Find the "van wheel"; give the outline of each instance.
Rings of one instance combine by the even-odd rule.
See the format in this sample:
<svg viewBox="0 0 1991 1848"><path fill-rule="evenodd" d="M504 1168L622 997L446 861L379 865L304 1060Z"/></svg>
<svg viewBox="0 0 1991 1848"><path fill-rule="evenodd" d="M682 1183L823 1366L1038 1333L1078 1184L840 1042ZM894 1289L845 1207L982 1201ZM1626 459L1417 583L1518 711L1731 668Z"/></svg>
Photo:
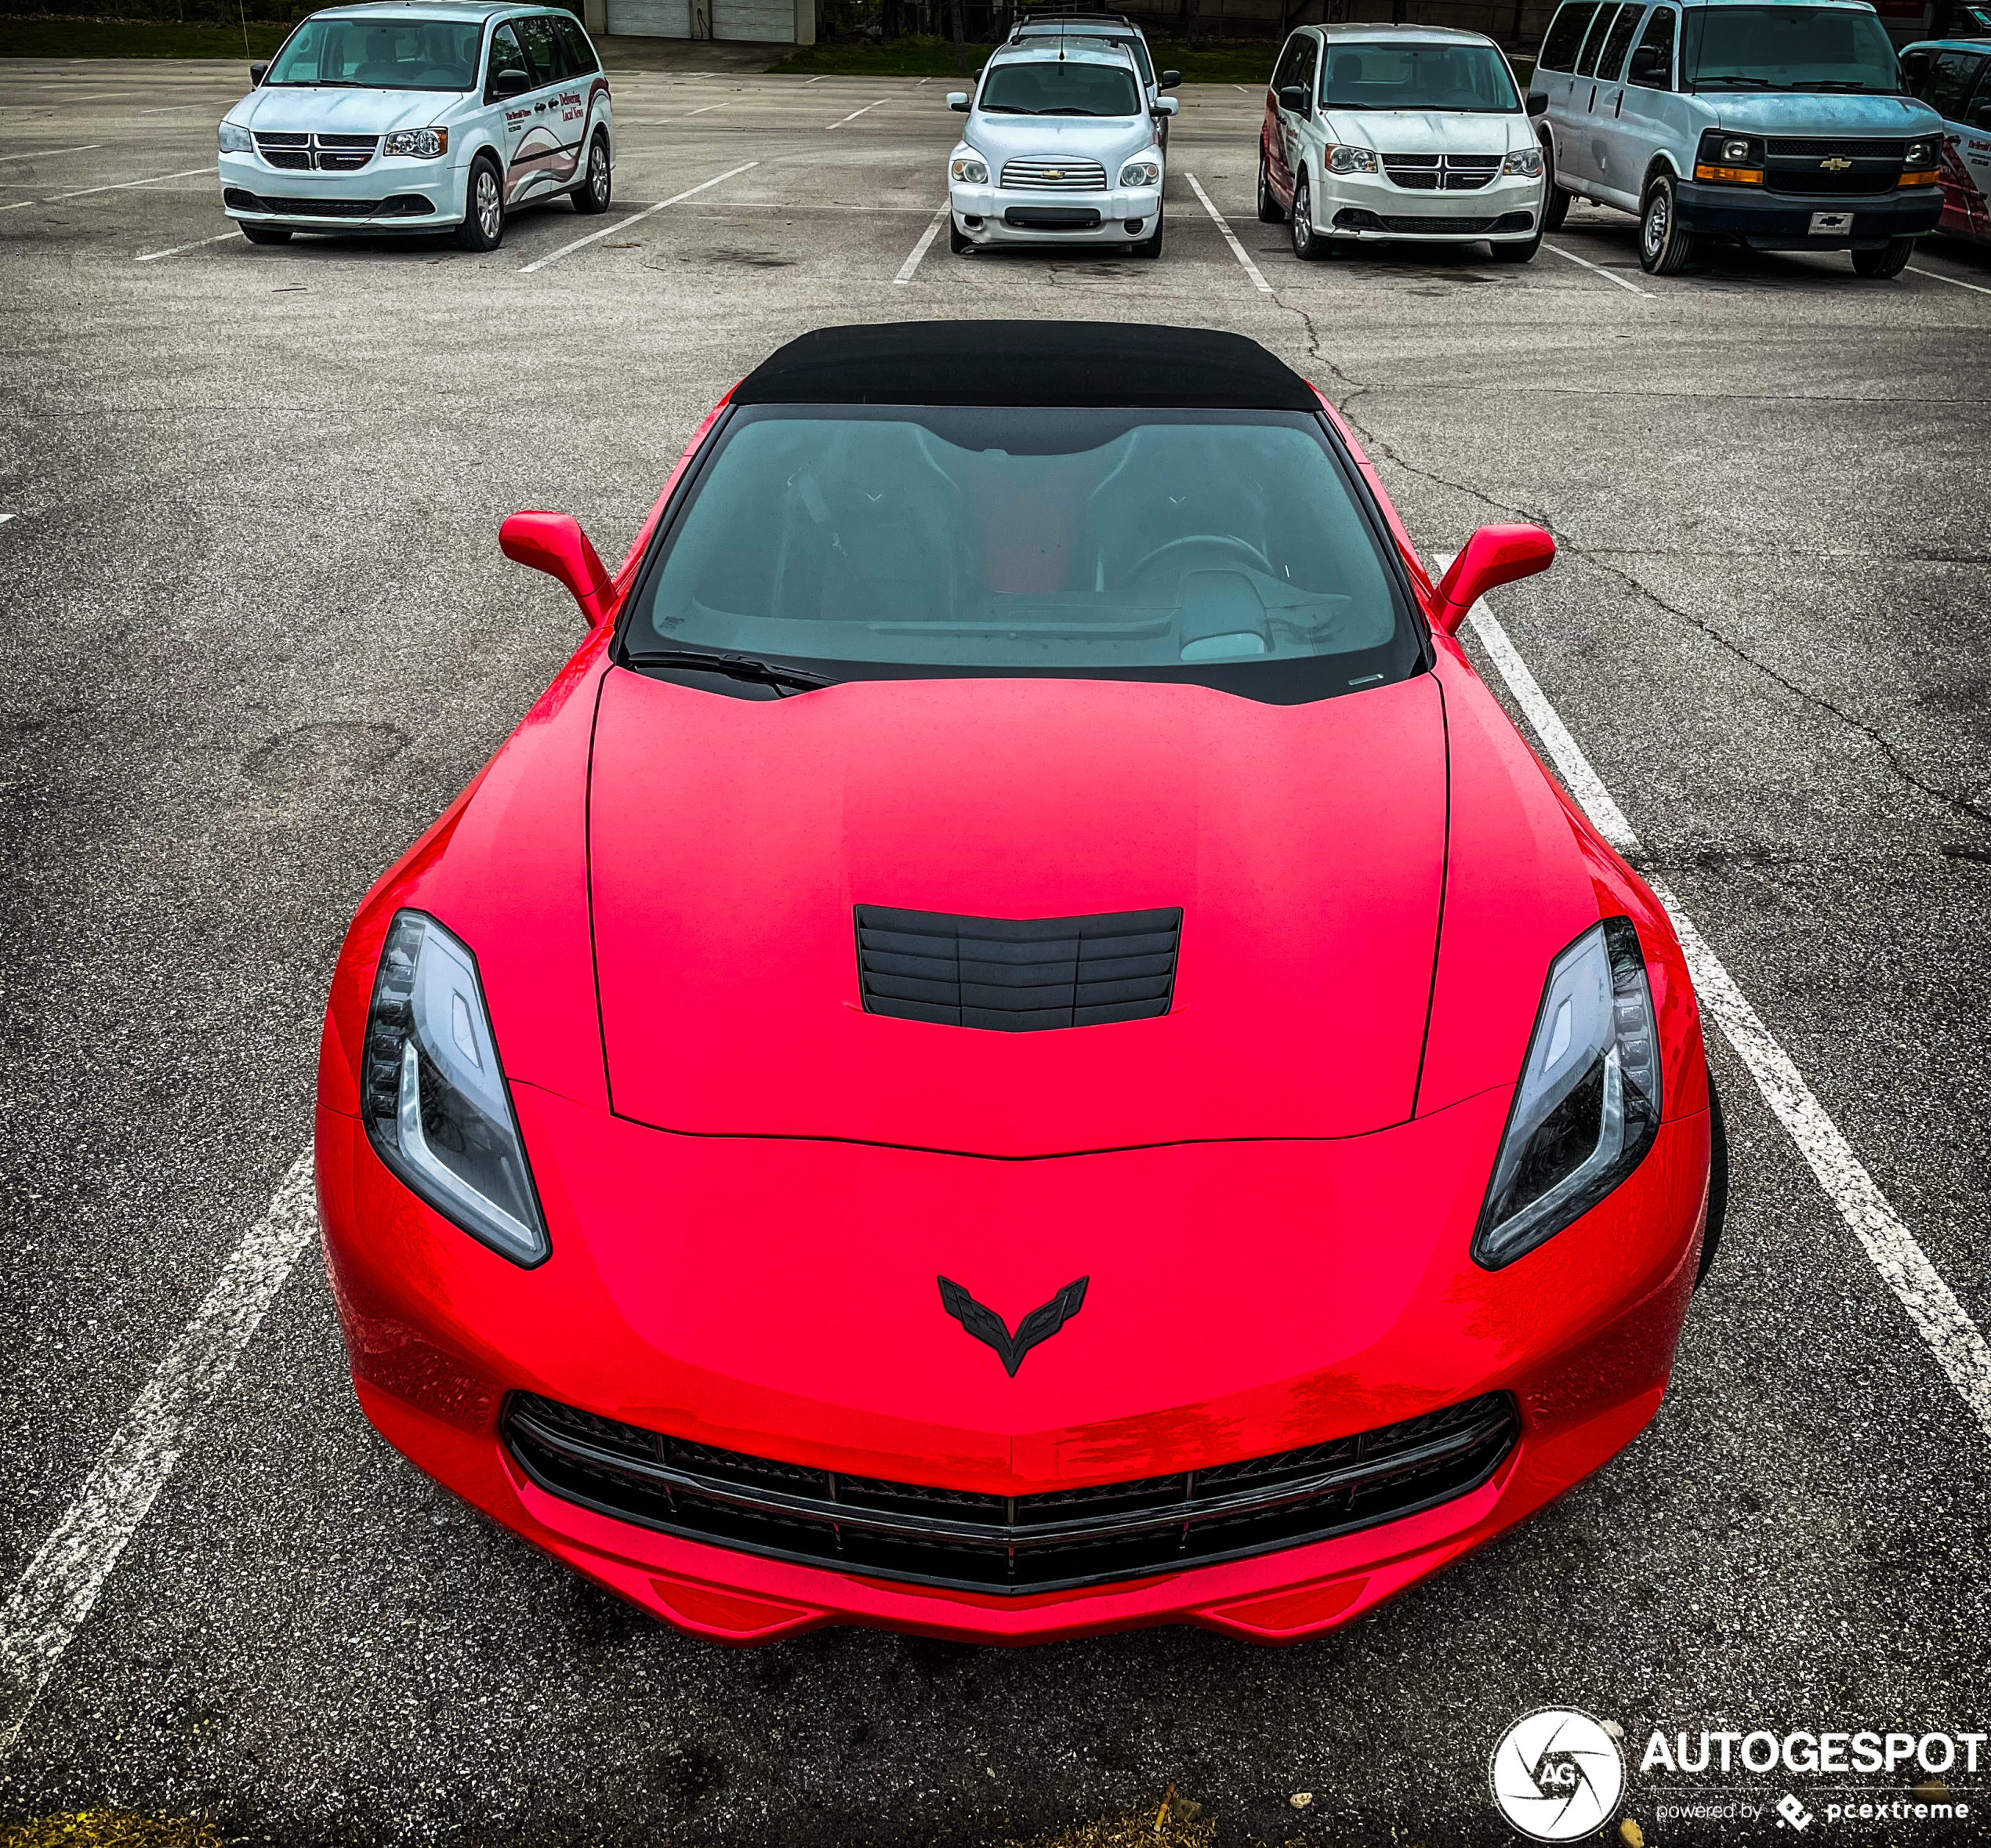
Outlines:
<svg viewBox="0 0 1991 1848"><path fill-rule="evenodd" d="M1556 184L1553 143L1546 140L1542 143L1546 180L1542 226L1543 231L1556 231L1563 229L1573 197Z"/></svg>
<svg viewBox="0 0 1991 1848"><path fill-rule="evenodd" d="M575 211L583 215L597 215L607 211L612 197L612 172L607 139L599 131L590 146L583 182L571 195Z"/></svg>
<svg viewBox="0 0 1991 1848"><path fill-rule="evenodd" d="M466 218L455 232L458 243L466 250L480 252L491 251L501 244L504 230L505 216L502 180L495 161L484 154L475 161L468 179Z"/></svg>
<svg viewBox="0 0 1991 1848"><path fill-rule="evenodd" d="M1296 256L1302 260L1317 261L1329 255L1329 241L1316 235L1311 222L1310 183L1304 169L1295 181L1290 224L1293 248Z"/></svg>
<svg viewBox="0 0 1991 1848"><path fill-rule="evenodd" d="M1270 183L1268 161L1261 142L1260 158L1258 168L1257 212L1258 221L1262 223L1275 224L1285 223L1286 211L1279 204Z"/></svg>
<svg viewBox="0 0 1991 1848"><path fill-rule="evenodd" d="M957 226L950 208L948 219L948 250L954 255L963 255L971 254L975 247L971 239Z"/></svg>
<svg viewBox="0 0 1991 1848"><path fill-rule="evenodd" d="M1696 238L1678 220L1674 180L1664 174L1654 180L1647 194L1642 213L1639 241L1640 261L1645 272L1657 275L1676 275L1688 269L1694 259Z"/></svg>
<svg viewBox="0 0 1991 1848"><path fill-rule="evenodd" d="M293 234L291 228L243 223L239 226L243 236L253 245L273 245L287 243Z"/></svg>
<svg viewBox="0 0 1991 1848"><path fill-rule="evenodd" d="M1864 277L1885 279L1897 277L1905 267L1915 248L1916 239L1907 237L1894 237L1882 248L1873 250L1854 250L1850 253L1855 273Z"/></svg>
<svg viewBox="0 0 1991 1848"><path fill-rule="evenodd" d="M1534 237L1525 241L1492 242L1489 245L1494 260L1513 263L1525 263L1532 260L1541 246L1541 235L1538 233Z"/></svg>

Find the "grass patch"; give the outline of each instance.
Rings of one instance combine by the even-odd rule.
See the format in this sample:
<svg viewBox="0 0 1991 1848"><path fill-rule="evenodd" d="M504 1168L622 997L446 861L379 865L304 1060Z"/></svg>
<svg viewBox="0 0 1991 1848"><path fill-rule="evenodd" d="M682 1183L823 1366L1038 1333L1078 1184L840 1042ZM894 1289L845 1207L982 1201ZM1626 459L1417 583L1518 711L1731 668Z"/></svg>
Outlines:
<svg viewBox="0 0 1991 1848"><path fill-rule="evenodd" d="M778 74L946 78L956 74L952 40L937 37L905 36L888 45L843 43L800 47L770 67ZM1158 69L1180 70L1185 83L1212 82L1260 84L1267 82L1278 48L1272 40L1191 45L1151 40L1151 52ZM995 47L984 44L966 46L965 61L968 74L978 71Z"/></svg>
<svg viewBox="0 0 1991 1848"><path fill-rule="evenodd" d="M247 29L250 52L245 59L241 25L180 24L130 20L5 16L0 29L0 56L50 58L74 57L264 60L271 57L292 28L288 24L251 20Z"/></svg>
<svg viewBox="0 0 1991 1848"><path fill-rule="evenodd" d="M53 1815L29 1822L0 1828L0 1848L223 1848L223 1838L212 1823L202 1819L161 1820L129 1812L105 1810Z"/></svg>

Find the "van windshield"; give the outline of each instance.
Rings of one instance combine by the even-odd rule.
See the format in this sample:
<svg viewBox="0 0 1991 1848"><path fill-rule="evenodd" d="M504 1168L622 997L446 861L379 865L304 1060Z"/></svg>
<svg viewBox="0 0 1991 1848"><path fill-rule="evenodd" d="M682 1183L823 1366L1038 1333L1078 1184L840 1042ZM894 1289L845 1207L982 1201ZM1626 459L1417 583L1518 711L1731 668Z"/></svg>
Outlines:
<svg viewBox="0 0 1991 1848"><path fill-rule="evenodd" d="M414 18L318 18L305 20L284 45L264 81L270 85L351 87L408 90L466 91L476 85L482 27L478 23Z"/></svg>
<svg viewBox="0 0 1991 1848"><path fill-rule="evenodd" d="M1897 94L1902 89L1898 60L1886 31L1872 11L1838 7L1775 5L1696 7L1687 9L1681 68L1685 87L1692 90L1751 90L1815 92Z"/></svg>
<svg viewBox="0 0 1991 1848"><path fill-rule="evenodd" d="M683 668L694 650L800 664L835 679L985 673L1198 680L1284 704L1401 679L1421 661L1421 644L1376 532L1317 418L1293 411L768 405L733 412L683 508L653 547L621 639L629 665Z"/></svg>
<svg viewBox="0 0 1991 1848"><path fill-rule="evenodd" d="M1478 113L1518 111L1521 106L1504 56L1491 45L1369 44L1331 42L1321 85L1321 103L1326 109L1429 110Z"/></svg>
<svg viewBox="0 0 1991 1848"><path fill-rule="evenodd" d="M1129 117L1141 114L1142 103L1131 71L1126 68L1047 58L997 64L985 77L978 106L984 113L1094 117Z"/></svg>

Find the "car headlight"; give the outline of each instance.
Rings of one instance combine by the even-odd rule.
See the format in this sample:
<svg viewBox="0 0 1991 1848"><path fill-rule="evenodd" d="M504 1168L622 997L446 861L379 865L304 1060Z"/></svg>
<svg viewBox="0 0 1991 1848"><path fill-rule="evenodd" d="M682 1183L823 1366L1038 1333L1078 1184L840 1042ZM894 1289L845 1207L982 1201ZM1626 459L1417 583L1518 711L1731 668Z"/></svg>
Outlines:
<svg viewBox="0 0 1991 1848"><path fill-rule="evenodd" d="M1122 188L1150 187L1157 186L1161 183L1162 172L1159 162L1148 160L1137 160L1126 164L1120 172L1119 183Z"/></svg>
<svg viewBox="0 0 1991 1848"><path fill-rule="evenodd" d="M953 180L959 183L975 185L986 184L988 179L988 170L984 161L970 158L957 158L952 161L950 172Z"/></svg>
<svg viewBox="0 0 1991 1848"><path fill-rule="evenodd" d="M382 149L385 155L429 158L437 158L447 153L448 135L447 129L428 128L391 132L385 136Z"/></svg>
<svg viewBox="0 0 1991 1848"><path fill-rule="evenodd" d="M549 1255L549 1243L492 1035L473 957L465 945L434 920L417 911L397 915L383 951L368 1020L363 1057L362 1108L368 1138L386 1165L419 1198L466 1232L521 1266L535 1266Z"/></svg>
<svg viewBox="0 0 1991 1848"><path fill-rule="evenodd" d="M1941 138L1918 139L1908 143L1904 155L1904 166L1909 170L1935 166L1940 159Z"/></svg>
<svg viewBox="0 0 1991 1848"><path fill-rule="evenodd" d="M1338 144L1329 148L1326 154L1326 165L1334 173L1374 172L1380 171L1380 165L1376 154L1369 148Z"/></svg>
<svg viewBox="0 0 1991 1848"><path fill-rule="evenodd" d="M1540 1008L1472 1244L1474 1260L1489 1270L1501 1268L1546 1241L1596 1205L1633 1172L1656 1138L1661 1104L1656 1017L1636 927L1621 916L1601 921L1561 953L1550 966Z"/></svg>
<svg viewBox="0 0 1991 1848"><path fill-rule="evenodd" d="M252 140L250 132L245 126L223 121L218 126L218 142L219 151L240 153L252 151Z"/></svg>
<svg viewBox="0 0 1991 1848"><path fill-rule="evenodd" d="M1543 152L1539 146L1509 152L1503 162L1501 172L1503 176L1539 176L1543 170Z"/></svg>

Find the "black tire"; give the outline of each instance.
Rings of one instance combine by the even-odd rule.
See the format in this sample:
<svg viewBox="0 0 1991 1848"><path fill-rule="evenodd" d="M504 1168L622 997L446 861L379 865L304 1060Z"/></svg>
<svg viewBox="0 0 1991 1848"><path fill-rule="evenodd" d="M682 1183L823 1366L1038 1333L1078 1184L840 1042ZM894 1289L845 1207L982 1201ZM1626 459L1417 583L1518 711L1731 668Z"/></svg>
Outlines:
<svg viewBox="0 0 1991 1848"><path fill-rule="evenodd" d="M598 130L589 147L582 182L570 195L575 212L583 215L597 215L607 212L612 198L612 170L607 136Z"/></svg>
<svg viewBox="0 0 1991 1848"><path fill-rule="evenodd" d="M1262 223L1275 224L1286 223L1286 214L1271 187L1267 160L1262 143L1259 164L1257 207L1258 221Z"/></svg>
<svg viewBox="0 0 1991 1848"><path fill-rule="evenodd" d="M502 180L496 161L488 155L481 155L473 165L466 187L466 216L455 233L459 245L469 252L484 252L495 249L502 243L505 226Z"/></svg>
<svg viewBox="0 0 1991 1848"><path fill-rule="evenodd" d="M1709 1273L1721 1244L1729 1194L1728 1145L1721 1100L1710 1072L1709 1078L1711 1162L1706 1219L1695 1282L1696 1291Z"/></svg>
<svg viewBox="0 0 1991 1848"><path fill-rule="evenodd" d="M1674 181L1670 175L1660 175L1649 186L1642 207L1638 248L1641 266L1648 274L1665 276L1680 274L1692 265L1698 240L1679 223Z"/></svg>
<svg viewBox="0 0 1991 1848"><path fill-rule="evenodd" d="M1497 241L1490 243L1489 247L1492 258L1497 261L1514 263L1525 263L1532 260L1541 246L1541 234L1538 232L1534 237L1524 241Z"/></svg>
<svg viewBox="0 0 1991 1848"><path fill-rule="evenodd" d="M1156 145L1165 153L1168 144L1170 121L1167 116L1156 118Z"/></svg>
<svg viewBox="0 0 1991 1848"><path fill-rule="evenodd" d="M1165 228L1165 219L1161 208L1158 204L1154 229L1149 235L1130 245L1130 255L1137 258L1157 260L1162 252Z"/></svg>
<svg viewBox="0 0 1991 1848"><path fill-rule="evenodd" d="M253 245L274 245L287 243L293 234L291 228L243 223L239 227L244 237Z"/></svg>
<svg viewBox="0 0 1991 1848"><path fill-rule="evenodd" d="M950 208L948 220L948 248L952 255L961 255L971 254L974 248L973 241L957 226Z"/></svg>
<svg viewBox="0 0 1991 1848"><path fill-rule="evenodd" d="M1545 179L1544 207L1541 229L1545 231L1556 231L1563 229L1574 196L1561 189L1556 184L1553 144L1545 140L1543 143Z"/></svg>
<svg viewBox="0 0 1991 1848"><path fill-rule="evenodd" d="M1318 261L1330 254L1330 242L1315 234L1311 223L1310 183L1303 168L1295 181L1290 224L1293 247L1296 257L1304 261Z"/></svg>
<svg viewBox="0 0 1991 1848"><path fill-rule="evenodd" d="M1917 240L1910 237L1897 237L1877 250L1854 250L1850 253L1855 271L1863 278L1893 279L1902 272L1914 250Z"/></svg>

